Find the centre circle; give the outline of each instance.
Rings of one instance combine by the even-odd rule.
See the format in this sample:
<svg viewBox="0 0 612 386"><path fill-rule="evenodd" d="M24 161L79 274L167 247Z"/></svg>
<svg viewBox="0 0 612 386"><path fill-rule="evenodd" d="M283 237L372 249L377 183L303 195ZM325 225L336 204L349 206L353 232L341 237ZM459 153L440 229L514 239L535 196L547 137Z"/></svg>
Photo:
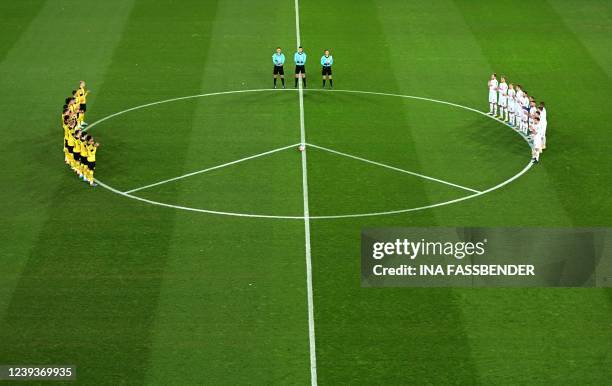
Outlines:
<svg viewBox="0 0 612 386"><path fill-rule="evenodd" d="M360 213L346 213L323 215L309 215L308 219L317 220L377 216L404 213L428 209L452 204L478 197L496 190L512 182L527 172L532 165L529 161L524 168L505 180L492 186L478 189L457 184L441 179L398 168L394 166L367 159L357 155L348 153L314 143L309 143L307 135L307 144L306 149L314 148L341 157L367 163L374 167L378 167L410 175L415 178L420 178L462 190L465 194L456 198L440 200L436 202L412 207L389 210L372 211ZM217 210L174 204L144 197L138 195L139 188L128 190L118 189L98 179L98 185L121 196L149 204L175 209L210 214L243 217L304 220L304 215L284 215L240 212ZM488 119L492 119L507 128L505 124L482 112L466 106L440 100L415 96L368 91L309 89L303 94L316 93L328 95L361 96L375 96L424 102L472 112ZM130 112L141 110L172 102L184 101L216 96L238 94L263 93L289 93L298 90L290 90L250 89L201 94L169 99L145 104L114 113L100 119L89 125L88 131L106 121ZM266 152L255 155L245 154L245 158L237 160L191 173L195 175L201 172L217 169L240 162L247 162L251 159L297 147L298 143L279 148L270 149ZM184 175L159 181L163 183L185 177ZM151 181L151 187L159 182Z"/></svg>

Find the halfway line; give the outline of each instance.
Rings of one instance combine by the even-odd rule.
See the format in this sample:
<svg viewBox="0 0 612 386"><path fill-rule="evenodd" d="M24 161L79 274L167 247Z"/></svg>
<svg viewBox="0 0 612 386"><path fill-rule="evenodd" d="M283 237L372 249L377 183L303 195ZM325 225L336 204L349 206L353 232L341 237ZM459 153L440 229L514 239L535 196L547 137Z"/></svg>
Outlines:
<svg viewBox="0 0 612 386"><path fill-rule="evenodd" d="M306 151L301 152L303 196L304 218L306 271L307 282L308 317L309 337L310 366L311 374L311 386L317 386L316 350L315 339L314 308L312 274L311 244L310 231L310 219L308 197L307 158ZM301 78L298 79L299 87L300 129L300 134L301 144L305 145L306 141L304 117L303 87ZM299 0L295 0L295 17L296 39L296 48L301 45L299 13Z"/></svg>

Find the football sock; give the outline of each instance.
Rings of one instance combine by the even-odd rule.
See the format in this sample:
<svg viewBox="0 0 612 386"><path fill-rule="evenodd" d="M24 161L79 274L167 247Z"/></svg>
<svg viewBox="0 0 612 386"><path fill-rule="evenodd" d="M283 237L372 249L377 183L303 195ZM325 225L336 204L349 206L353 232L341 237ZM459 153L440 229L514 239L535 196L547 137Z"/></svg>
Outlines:
<svg viewBox="0 0 612 386"><path fill-rule="evenodd" d="M323 79L323 87L325 87L326 81L327 80Z"/></svg>
<svg viewBox="0 0 612 386"><path fill-rule="evenodd" d="M273 78L274 87L275 85L276 87L277 82L277 78Z"/></svg>
<svg viewBox="0 0 612 386"><path fill-rule="evenodd" d="M285 86L285 79L283 78L281 78L282 85Z"/></svg>
<svg viewBox="0 0 612 386"><path fill-rule="evenodd" d="M333 88L333 79L330 78L329 80L330 84L330 87Z"/></svg>
<svg viewBox="0 0 612 386"><path fill-rule="evenodd" d="M303 86L306 87L306 78L304 78L306 77L302 78Z"/></svg>
<svg viewBox="0 0 612 386"><path fill-rule="evenodd" d="M293 87L297 88L298 84L298 78L295 78L295 86Z"/></svg>

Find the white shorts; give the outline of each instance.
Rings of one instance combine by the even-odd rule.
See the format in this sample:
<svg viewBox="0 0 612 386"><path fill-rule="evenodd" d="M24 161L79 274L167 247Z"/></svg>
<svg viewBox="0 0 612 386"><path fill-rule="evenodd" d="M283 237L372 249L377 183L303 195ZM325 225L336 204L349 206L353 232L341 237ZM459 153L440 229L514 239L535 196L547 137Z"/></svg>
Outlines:
<svg viewBox="0 0 612 386"><path fill-rule="evenodd" d="M515 102L511 100L508 101L508 107L507 105L509 113L514 113L515 109Z"/></svg>
<svg viewBox="0 0 612 386"><path fill-rule="evenodd" d="M502 107L507 107L507 100L508 100L507 96L499 96L498 101L499 101L498 104Z"/></svg>
<svg viewBox="0 0 612 386"><path fill-rule="evenodd" d="M541 149L543 144L542 138L543 137L539 135L535 135L533 139L533 148L537 149Z"/></svg>
<svg viewBox="0 0 612 386"><path fill-rule="evenodd" d="M490 91L489 94L489 103L497 103L497 92L495 91Z"/></svg>

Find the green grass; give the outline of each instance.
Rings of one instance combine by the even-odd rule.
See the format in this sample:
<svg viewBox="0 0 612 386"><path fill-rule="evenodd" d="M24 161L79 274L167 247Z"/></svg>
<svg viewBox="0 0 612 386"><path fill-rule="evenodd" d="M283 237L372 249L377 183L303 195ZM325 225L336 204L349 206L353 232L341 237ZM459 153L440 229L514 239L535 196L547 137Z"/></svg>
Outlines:
<svg viewBox="0 0 612 386"><path fill-rule="evenodd" d="M81 78L93 89L88 102L90 122L134 106L177 97L222 91L271 88L270 57L275 46L283 46L290 63L295 39L294 1L132 1L42 1L0 2L0 114L2 118L0 214L0 364L76 363L81 384L306 384L310 383L304 226L301 220L230 217L176 210L135 201L79 182L62 163L59 114L62 101ZM388 216L311 221L311 234L318 375L320 384L606 384L612 377L612 292L608 289L425 289L360 287L360 231L368 226L609 226L612 209L608 122L612 113L604 104L611 89L610 4L605 1L524 3L469 1L312 0L300 2L302 43L308 54L309 89L303 94L307 142L480 190L494 186L520 171L529 160L529 148L519 136L483 115L449 106L388 96L312 91L321 86L316 63L323 48L333 49L335 88L422 96L486 110L485 80L492 71L505 74L549 106L549 147L539 165L511 184L481 197L438 208ZM96 125L91 132L100 142L97 178L123 191L300 142L298 93L279 90L188 99L132 111ZM222 211L301 216L303 209L302 172L299 151L287 150L134 193L138 196L170 204ZM462 190L309 147L308 152L309 209L314 216L384 211L426 205L471 194Z"/></svg>

